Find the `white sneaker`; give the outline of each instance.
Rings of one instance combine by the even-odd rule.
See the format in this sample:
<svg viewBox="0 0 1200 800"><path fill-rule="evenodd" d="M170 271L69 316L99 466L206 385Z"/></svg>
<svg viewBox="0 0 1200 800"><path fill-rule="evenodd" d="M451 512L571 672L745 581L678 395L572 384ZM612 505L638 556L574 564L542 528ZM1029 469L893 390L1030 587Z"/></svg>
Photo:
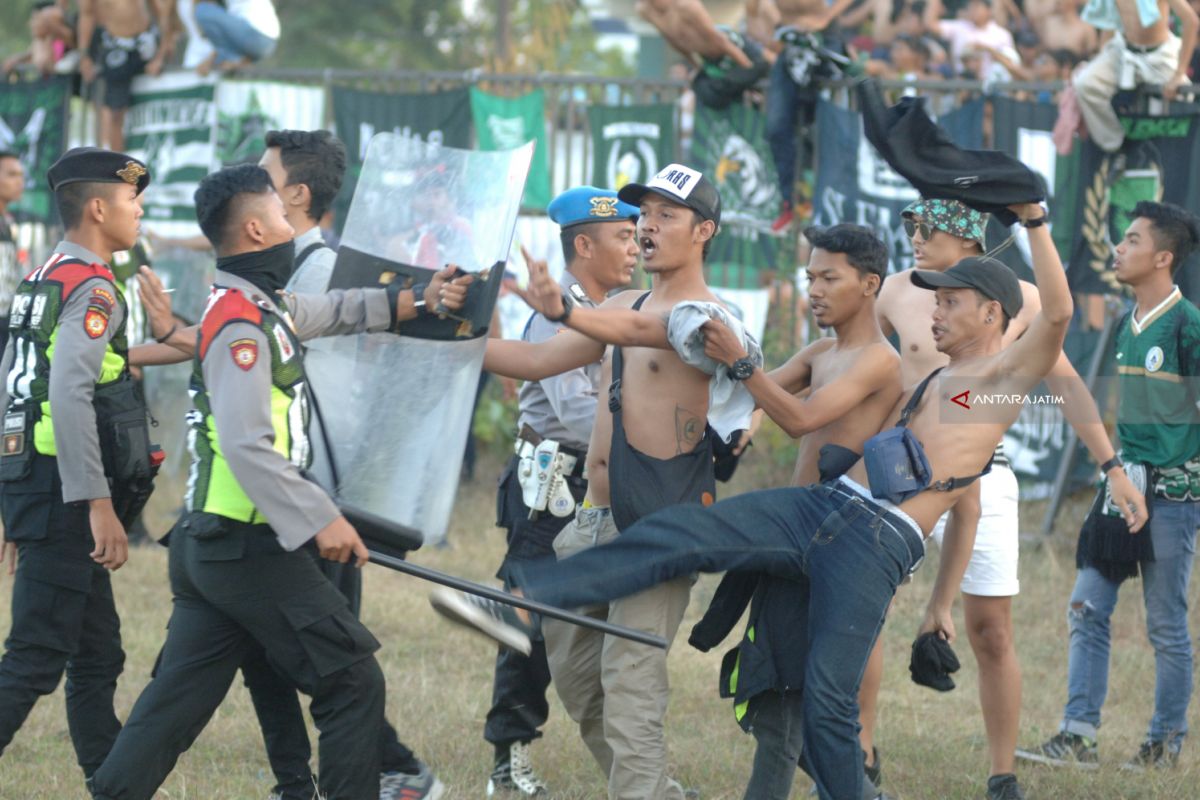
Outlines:
<svg viewBox="0 0 1200 800"><path fill-rule="evenodd" d="M507 759L501 759L497 764L487 784L486 797L492 797L505 793L513 793L524 796L540 796L548 791L546 784L533 770L529 752L530 744L525 742L513 742L509 748L509 755Z"/></svg>

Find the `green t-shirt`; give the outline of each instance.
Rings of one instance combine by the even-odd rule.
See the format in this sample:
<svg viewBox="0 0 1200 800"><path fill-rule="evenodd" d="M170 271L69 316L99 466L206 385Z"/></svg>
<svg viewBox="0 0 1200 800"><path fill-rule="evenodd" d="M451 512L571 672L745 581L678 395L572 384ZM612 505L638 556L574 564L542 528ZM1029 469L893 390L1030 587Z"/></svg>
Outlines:
<svg viewBox="0 0 1200 800"><path fill-rule="evenodd" d="M1117 428L1125 460L1144 463L1160 469L1180 467L1195 459L1200 470L1200 390L1200 309L1184 298L1177 288L1140 322L1132 314L1125 319L1117 333L1117 364L1120 392Z"/></svg>

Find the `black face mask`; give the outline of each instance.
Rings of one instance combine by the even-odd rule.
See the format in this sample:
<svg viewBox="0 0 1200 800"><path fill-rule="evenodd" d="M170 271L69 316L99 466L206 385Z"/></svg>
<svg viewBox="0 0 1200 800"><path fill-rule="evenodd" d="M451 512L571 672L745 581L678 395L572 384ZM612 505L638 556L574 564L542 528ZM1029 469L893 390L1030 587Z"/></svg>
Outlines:
<svg viewBox="0 0 1200 800"><path fill-rule="evenodd" d="M230 273L250 282L274 300L277 292L285 287L293 272L295 254L294 239L263 251L255 251L217 258L216 269Z"/></svg>

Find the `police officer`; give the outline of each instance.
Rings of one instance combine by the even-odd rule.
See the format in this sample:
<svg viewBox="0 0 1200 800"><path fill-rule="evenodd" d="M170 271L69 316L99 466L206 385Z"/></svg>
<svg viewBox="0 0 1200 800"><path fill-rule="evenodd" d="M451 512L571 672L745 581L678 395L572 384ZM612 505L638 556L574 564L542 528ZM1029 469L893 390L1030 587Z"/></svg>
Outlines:
<svg viewBox="0 0 1200 800"><path fill-rule="evenodd" d="M511 564L553 554L552 541L573 516L575 505L586 493L585 457L595 412L602 364L596 363L549 378L525 383L520 390L517 450L501 477L497 501L497 524L507 529L508 551L497 574L511 590ZM637 262L636 226L638 208L619 201L615 191L583 186L563 192L550 203L547 214L561 227L561 241L567 268L560 283L580 304L592 306L601 303L609 292L629 285ZM529 657L502 646L496 660L492 707L487 716L484 737L495 746L495 766L486 790L489 797L503 792L535 796L546 789L530 763L529 746L548 717L546 691L551 679L544 642L537 633ZM534 313L522 333L523 341L538 342L551 338L563 328ZM537 453L550 462L550 475L539 475ZM539 496L538 486L551 487Z"/></svg>
<svg viewBox="0 0 1200 800"><path fill-rule="evenodd" d="M304 549L315 547L323 559L366 563L367 548L327 495L299 473L309 459L302 340L318 336L389 329L424 312L420 305L461 308L470 277L448 281L451 269L441 271L424 288L335 291L324 295L289 295L277 300L294 267L293 233L267 172L255 165L239 165L205 177L196 192L197 217L218 255L216 281L200 326L191 385L196 409L191 414L193 461L187 513L170 535L170 571L175 604L159 668L133 709L107 760L89 781L94 797L148 800L215 711L250 649L261 646L270 662L313 699L309 709L320 732L320 790L331 800L362 800L380 796L380 739L385 696L384 677L373 655L379 645Z"/></svg>
<svg viewBox="0 0 1200 800"><path fill-rule="evenodd" d="M106 473L93 401L98 391L128 379L125 300L107 266L114 252L129 249L137 238L142 210L139 197L150 181L146 165L126 155L94 148L76 148L63 155L46 175L66 233L49 260L23 280L16 290L8 322L10 335L1 366L6 382L0 389L4 419L3 445L0 449L0 503L7 540L0 551L11 568L17 560L12 603L12 625L0 663L0 753L8 745L39 697L55 690L65 669L67 678L66 707L70 733L80 767L89 776L102 764L121 728L113 710L113 696L124 659L109 573L127 561L127 535L115 509Z"/></svg>
<svg viewBox="0 0 1200 800"><path fill-rule="evenodd" d="M265 135L266 149L258 164L268 172L283 204L285 217L294 230L295 266L286 288L301 294L326 292L337 255L325 242L318 222L330 208L341 187L346 167L346 146L328 131L272 130ZM312 778L309 766L311 751L307 730L295 689L279 678L258 651L242 668L261 727L276 784L273 797L283 800L311 797ZM379 800L437 800L445 788L429 767L400 740L394 727L385 720L383 726L381 791ZM318 567L346 598L356 618L361 610L362 572L353 565L318 559Z"/></svg>

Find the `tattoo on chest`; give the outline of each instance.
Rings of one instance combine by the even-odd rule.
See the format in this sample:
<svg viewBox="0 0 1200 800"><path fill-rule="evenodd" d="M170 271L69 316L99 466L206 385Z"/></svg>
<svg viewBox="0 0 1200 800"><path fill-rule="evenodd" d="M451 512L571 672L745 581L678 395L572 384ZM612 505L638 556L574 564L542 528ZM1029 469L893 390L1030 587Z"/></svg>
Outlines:
<svg viewBox="0 0 1200 800"><path fill-rule="evenodd" d="M692 451L701 438L705 428L703 419L696 417L692 412L677 405L675 412L675 422L677 445L677 455Z"/></svg>

